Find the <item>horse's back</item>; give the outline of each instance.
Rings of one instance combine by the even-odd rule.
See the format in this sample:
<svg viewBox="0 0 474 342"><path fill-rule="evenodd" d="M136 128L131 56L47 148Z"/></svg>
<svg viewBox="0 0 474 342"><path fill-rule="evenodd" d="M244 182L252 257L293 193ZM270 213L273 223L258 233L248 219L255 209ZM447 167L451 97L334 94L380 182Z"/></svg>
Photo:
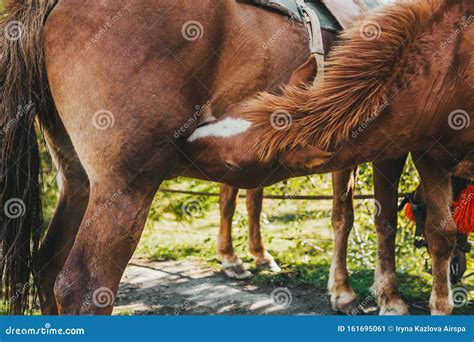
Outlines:
<svg viewBox="0 0 474 342"><path fill-rule="evenodd" d="M292 70L305 60L309 51L303 26L287 20L281 15L252 5L229 1L204 0L200 1L138 0L131 2L106 0L92 1L69 0L59 2L48 18L45 27L45 53L48 78L56 107L84 166L97 169L95 162L98 156L109 164L130 164L127 159L138 147L153 153L174 148L170 142L181 127L188 125L197 105L202 106L210 102L212 111L217 113L232 103L261 90L275 90L290 78ZM103 133L96 121L100 115L105 116L114 126ZM194 121L184 135L190 135L198 122Z"/></svg>

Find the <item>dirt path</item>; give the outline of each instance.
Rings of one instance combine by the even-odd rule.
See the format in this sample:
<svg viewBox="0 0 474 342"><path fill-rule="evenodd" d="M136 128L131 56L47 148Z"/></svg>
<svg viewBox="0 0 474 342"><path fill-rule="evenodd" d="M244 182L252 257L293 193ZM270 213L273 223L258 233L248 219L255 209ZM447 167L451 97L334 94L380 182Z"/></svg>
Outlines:
<svg viewBox="0 0 474 342"><path fill-rule="evenodd" d="M146 314L169 315L199 315L218 314L225 315L238 314L242 315L283 314L303 314L322 315L333 314L327 294L312 288L290 288L252 285L250 281L238 281L230 280L221 273L214 271L205 265L197 261L183 260L179 261L153 262L137 258L130 263L122 279L114 312L116 314Z"/></svg>

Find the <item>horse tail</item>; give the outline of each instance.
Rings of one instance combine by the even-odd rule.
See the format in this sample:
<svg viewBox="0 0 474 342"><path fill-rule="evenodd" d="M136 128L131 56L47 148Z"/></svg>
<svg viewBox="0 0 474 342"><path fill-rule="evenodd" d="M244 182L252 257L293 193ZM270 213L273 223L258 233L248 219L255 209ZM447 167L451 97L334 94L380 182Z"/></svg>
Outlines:
<svg viewBox="0 0 474 342"><path fill-rule="evenodd" d="M38 249L43 230L42 211L40 193L40 159L38 142L36 137L35 122L36 115L41 115L54 107L46 78L43 41L43 27L47 16L58 0L8 0L4 13L0 13L0 190L0 237L1 257L0 270L1 290L11 314L23 314L30 306L30 297L35 297L36 289L35 277L31 277L33 268L33 258Z"/></svg>

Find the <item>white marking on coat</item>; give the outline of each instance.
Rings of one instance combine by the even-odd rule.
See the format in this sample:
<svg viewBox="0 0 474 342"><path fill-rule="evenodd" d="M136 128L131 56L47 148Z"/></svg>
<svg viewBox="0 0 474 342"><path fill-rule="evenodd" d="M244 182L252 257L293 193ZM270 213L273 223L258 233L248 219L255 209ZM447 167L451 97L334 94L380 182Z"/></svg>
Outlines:
<svg viewBox="0 0 474 342"><path fill-rule="evenodd" d="M197 128L193 133L187 140L188 142L192 142L200 138L209 137L209 136L227 138L240 134L246 131L251 126L251 122L242 119L236 118L226 118L226 119Z"/></svg>

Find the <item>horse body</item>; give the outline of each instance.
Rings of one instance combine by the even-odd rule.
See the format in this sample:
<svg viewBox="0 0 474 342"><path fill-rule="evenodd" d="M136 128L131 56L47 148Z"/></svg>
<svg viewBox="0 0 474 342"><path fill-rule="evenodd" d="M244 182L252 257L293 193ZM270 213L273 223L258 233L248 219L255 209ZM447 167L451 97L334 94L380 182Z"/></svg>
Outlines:
<svg viewBox="0 0 474 342"><path fill-rule="evenodd" d="M85 272L93 275L95 267L110 269L110 273L105 275L111 283L105 284L99 279L88 278L83 284L97 283L115 291L124 267L135 247L152 197L163 178L172 166L180 141L192 132L192 128L177 139L171 133L180 131L195 110L195 104L206 104L206 110L194 125L213 116L218 116L228 105L260 90L276 91L280 85L288 81L292 71L305 60L308 50L303 27L290 22L280 15L233 2L201 2L197 5L183 2L178 6L171 2L138 2L128 9L91 3L88 11L106 17L124 10L131 20L118 20L110 30L112 37L92 46L83 58L70 59L61 52L64 47L57 43L59 34L68 37L67 46L73 47L83 43L83 38L73 39L78 33L72 24L70 32L64 32L63 22L74 7L74 3L59 4L49 17L45 29L45 46L48 74L53 95L63 122L91 183L91 196L85 222L89 212L97 211L97 206L119 189L126 189L114 205L117 209L113 215L123 216L116 221L128 242L118 241L117 256L113 262L109 256L98 256L94 251L89 254L77 246L90 246L86 236L91 235L104 243L110 244L108 233L96 238L95 223L85 229L81 228L68 260L56 284L56 296L59 300L60 312L76 312L78 303L90 294L83 290L72 299L60 299L61 288L71 280L70 270L77 270L81 258L99 263ZM94 119L91 115L102 110L113 114L114 126L104 134L83 122L92 123ZM189 20L202 24L202 38L193 42L187 41L183 35L183 28ZM273 32L283 28L282 39L290 43L284 47L278 44L270 49L261 47ZM181 19L161 21L154 18L157 14ZM108 55L115 51L112 65L108 65ZM98 309L93 306L80 309L80 313ZM157 40L144 42L145 37L156 37ZM134 212L138 213L130 220L124 217ZM138 150L149 151L138 157ZM88 85L97 85L101 94L97 95L97 88ZM81 98L68 95L81 93ZM72 71L64 75L64 67ZM138 18L144 24L136 26ZM88 25L94 31L94 25L91 21ZM103 147L91 149L91 144ZM78 103L86 107L77 109ZM77 85L80 78L83 88ZM130 130L138 133L130 135Z"/></svg>
<svg viewBox="0 0 474 342"><path fill-rule="evenodd" d="M454 127L455 113L460 111L468 113L462 119L469 121L473 105L467 100L472 92L469 82L472 71L472 28L468 27L458 36L459 46L469 45L471 50L464 52L454 43L446 47L446 51L440 51L440 44L449 37L451 28L459 26L470 14L470 8L441 1L431 4L419 0L412 7L425 5L435 12L432 17L425 8L424 18L420 20L423 30L412 32L412 42L403 47L403 43L394 38L378 54L387 54L387 60L375 59L375 63L359 66L348 62L358 53L370 54L365 60L370 61L371 54L376 57L377 53L359 45L364 40L357 37L355 29L346 34L346 39L332 56L330 72L322 84L316 83L309 89L287 88L284 96L262 94L257 98L232 105L220 120L235 121L246 120L250 123L245 131L237 133L231 137L208 136L188 143L183 152L197 163L194 167L206 170L209 177L214 178L217 169L223 168L223 162L238 165L233 174L226 175L230 184L242 182L240 186L251 187L257 184L269 185L287 177L289 173L299 176L315 172L323 173L374 160L384 160L403 157L409 152L426 151L428 147L430 155L451 171L462 161L470 161L469 150L473 146L470 127ZM268 125L272 115L279 111L288 112L292 117L292 123L287 129L279 130ZM253 179L236 179L239 173L248 175L253 171ZM200 150L212 146L215 153L199 154ZM353 114L347 102L353 100L356 104L353 108L359 116ZM441 7L450 14L441 19ZM397 61L392 69L390 57ZM349 51L359 46L361 52ZM379 80L375 68L380 68ZM365 72L373 77L364 78ZM404 25L400 23L398 29L402 30ZM195 176L195 169L188 171ZM264 177L273 172L274 176ZM387 133L396 132L393 136Z"/></svg>
<svg viewBox="0 0 474 342"><path fill-rule="evenodd" d="M472 87L469 82L473 78L474 65L472 40L474 29L468 24L474 20L474 5L468 1L419 1L396 5L369 19L381 26L381 38L374 43L363 40L357 27L343 36L341 45L333 51L322 86L317 84L307 90L287 89L284 96L263 95L252 101L232 106L223 119L249 120L248 130L227 138L209 136L188 144L184 151L200 170L205 170L209 177L230 163L239 166L219 181L251 187L254 183L267 185L287 177L328 172L369 161L401 158L411 151L421 176L428 209L426 235L433 261L433 290L430 302L432 314L450 313L452 309L448 276L448 264L455 244L456 228L451 218L449 203L451 199L449 174L462 162L473 162L470 153L474 138L474 131L469 124L474 108ZM277 130L268 125L271 115L278 111L292 114L293 123L287 130ZM204 155L196 152L204 148L213 151ZM355 61L353 55L364 55L364 59ZM453 32L459 33L453 39Z"/></svg>
<svg viewBox="0 0 474 342"><path fill-rule="evenodd" d="M112 1L101 2L57 1L39 1L38 6L18 0L11 2L10 7L17 6L8 19L23 19L29 15L36 17L34 30L27 26L24 46L44 46L45 61L40 53L25 70L34 70L24 77L25 85L12 82L20 96L10 96L2 104L6 119L11 118L23 99L37 102L35 90L49 89L55 101L36 105L63 182L59 204L40 252L36 275L40 285L40 297L44 313L111 313L112 306L94 306L94 298L103 291L115 293L122 273L138 242L153 196L162 180L168 177L178 159L177 151L201 120L192 120L196 104L207 105L203 120L219 114L227 105L259 90L276 90L279 84L288 80L291 73L286 71L280 75L274 72L274 65L287 65L294 70L308 53L301 26L290 25L282 33L290 44L273 49L261 49L263 43L288 22L279 15L234 2L206 1L200 3L157 1L138 1L127 7L127 3ZM273 151L279 151L280 146L267 136L243 134L219 140L220 148L213 156L217 163L202 159L202 148L217 148L206 139L188 145L184 153L198 163L190 167L186 158L180 173L208 180L224 181L239 187L256 187L289 177L345 168L363 161L378 159L377 148L384 151L383 128L403 127L381 120L377 140L364 132L356 142L358 148L334 155L313 146L311 137L304 143L295 135L288 135L295 141L281 140L288 147L298 144L297 148L279 154L284 166L264 160L254 147L258 137ZM17 44L9 43L2 47L12 59L12 66L5 66L7 58L3 58L1 67L8 71L25 63L19 57L25 54ZM437 304L437 297L443 301L446 288L442 282L442 266L434 262L437 269L434 306L439 312L449 311ZM202 27L202 39L185 38L184 26L196 20ZM300 134L318 128L297 118L294 125ZM406 142L399 151L392 148L383 156L392 157L400 156L414 146ZM242 107L234 106L224 118L239 118ZM310 92L303 92L307 108L315 105ZM27 136L21 127L6 140L11 143L20 134ZM30 123L35 114L31 110L20 123ZM47 69L47 82L33 73ZM181 20L158 21L156 15L173 17ZM254 134L262 128L249 119ZM244 162L233 162L236 155L244 156ZM359 153L366 146L371 146L371 153ZM434 254L445 258L446 249ZM259 25L246 26L248 18ZM5 151L8 169L10 153ZM265 112L265 123L272 112ZM47 16L43 35L41 26ZM30 183L36 178L32 170ZM334 101L334 96L326 98L328 102Z"/></svg>
<svg viewBox="0 0 474 342"><path fill-rule="evenodd" d="M61 180L60 200L35 264L35 277L40 285L40 299L44 313L111 313L112 305L105 308L93 305L94 290L106 288L115 293L123 270L137 244L153 196L161 182L174 166L181 145L199 123L219 116L228 105L260 90L277 91L280 85L288 81L294 69L306 60L309 50L304 27L276 13L233 1L202 1L198 3L163 1L138 1L133 3L112 1L45 1L34 4L11 0L7 11L9 15L3 25L9 20L34 18L35 28L28 25L20 40L28 47L32 42L40 47L25 70L47 70L47 82L29 84L12 83L19 94L18 105L23 98L33 101L40 113L40 119ZM42 103L36 103L35 89L48 89L55 102ZM18 56L24 55L18 44L5 45L6 55L19 48ZM4 106L5 120L12 118L11 109ZM29 123L35 114L32 110L25 117ZM274 33L287 44L275 43ZM334 35L325 33L325 40L332 40ZM26 75L24 79L35 80L35 75ZM205 109L196 114L196 104ZM165 17L180 18L175 20L158 20ZM7 161L14 153L5 152ZM10 72L10 65L1 66ZM21 135L24 131L18 130L13 133ZM18 62L13 55L12 65ZM35 178L33 171L30 180Z"/></svg>

